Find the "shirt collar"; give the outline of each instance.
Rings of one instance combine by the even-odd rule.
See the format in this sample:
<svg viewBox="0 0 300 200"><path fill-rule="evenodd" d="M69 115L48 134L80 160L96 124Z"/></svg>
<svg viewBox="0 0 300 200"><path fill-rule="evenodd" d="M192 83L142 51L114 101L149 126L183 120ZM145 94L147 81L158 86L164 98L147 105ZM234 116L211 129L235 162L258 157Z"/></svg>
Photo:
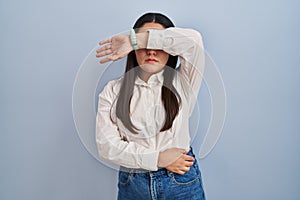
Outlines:
<svg viewBox="0 0 300 200"><path fill-rule="evenodd" d="M146 82L143 80L138 76L137 77L135 81L135 84L138 85L148 86L161 85L163 84L163 80L164 80L163 74L164 70L161 70L160 72L153 74L149 77L148 81Z"/></svg>

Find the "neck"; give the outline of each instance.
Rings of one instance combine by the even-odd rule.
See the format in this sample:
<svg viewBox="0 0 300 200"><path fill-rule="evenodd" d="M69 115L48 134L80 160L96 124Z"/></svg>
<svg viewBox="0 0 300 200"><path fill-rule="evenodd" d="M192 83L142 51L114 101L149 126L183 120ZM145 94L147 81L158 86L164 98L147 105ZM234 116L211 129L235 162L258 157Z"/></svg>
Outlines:
<svg viewBox="0 0 300 200"><path fill-rule="evenodd" d="M149 79L152 74L153 73L148 73L141 70L138 75L140 78L141 79L147 83Z"/></svg>

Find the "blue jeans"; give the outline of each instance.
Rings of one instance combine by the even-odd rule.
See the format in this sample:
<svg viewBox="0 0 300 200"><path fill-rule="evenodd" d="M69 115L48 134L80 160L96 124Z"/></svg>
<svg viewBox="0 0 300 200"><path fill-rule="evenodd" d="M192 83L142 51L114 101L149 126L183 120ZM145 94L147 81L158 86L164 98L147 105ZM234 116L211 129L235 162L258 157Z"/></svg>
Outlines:
<svg viewBox="0 0 300 200"><path fill-rule="evenodd" d="M202 183L201 173L198 164L195 158L194 164L191 166L189 171L182 175L171 172L164 168L162 168L157 171L151 171L136 169L130 169L121 167L119 173L118 189L119 187L118 196L118 200L205 200L205 196ZM187 154L195 157L192 150Z"/></svg>

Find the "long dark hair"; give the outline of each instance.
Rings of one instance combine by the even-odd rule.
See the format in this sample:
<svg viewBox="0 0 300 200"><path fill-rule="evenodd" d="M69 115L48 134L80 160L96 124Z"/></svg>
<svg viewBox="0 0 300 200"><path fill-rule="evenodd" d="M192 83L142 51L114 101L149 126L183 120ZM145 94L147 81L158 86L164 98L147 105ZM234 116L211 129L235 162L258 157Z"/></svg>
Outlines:
<svg viewBox="0 0 300 200"><path fill-rule="evenodd" d="M134 84L136 77L138 73L137 68L138 64L134 50L128 54L126 68L117 103L116 108L116 115L122 122L127 129L134 133L136 133L137 128L133 125L130 116L130 104L133 93ZM161 92L161 97L165 110L166 115L164 124L160 131L165 131L171 128L174 120L177 115L179 111L179 107L181 103L181 99L179 95L172 82L175 74L175 69L177 64L178 56L170 55L163 73L164 80ZM167 17L159 13L146 13L139 18L136 22L133 27L135 30L141 27L148 22L153 22L161 24L164 28L175 27L171 20Z"/></svg>

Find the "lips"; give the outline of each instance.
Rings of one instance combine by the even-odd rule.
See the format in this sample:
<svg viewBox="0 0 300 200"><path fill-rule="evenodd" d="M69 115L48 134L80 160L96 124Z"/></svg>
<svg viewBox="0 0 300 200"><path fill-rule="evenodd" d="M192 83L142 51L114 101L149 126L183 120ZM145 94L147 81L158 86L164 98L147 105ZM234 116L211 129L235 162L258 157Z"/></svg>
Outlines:
<svg viewBox="0 0 300 200"><path fill-rule="evenodd" d="M157 62L158 62L158 60L153 58L148 58L150 59L146 59L146 62L152 62L150 63Z"/></svg>

